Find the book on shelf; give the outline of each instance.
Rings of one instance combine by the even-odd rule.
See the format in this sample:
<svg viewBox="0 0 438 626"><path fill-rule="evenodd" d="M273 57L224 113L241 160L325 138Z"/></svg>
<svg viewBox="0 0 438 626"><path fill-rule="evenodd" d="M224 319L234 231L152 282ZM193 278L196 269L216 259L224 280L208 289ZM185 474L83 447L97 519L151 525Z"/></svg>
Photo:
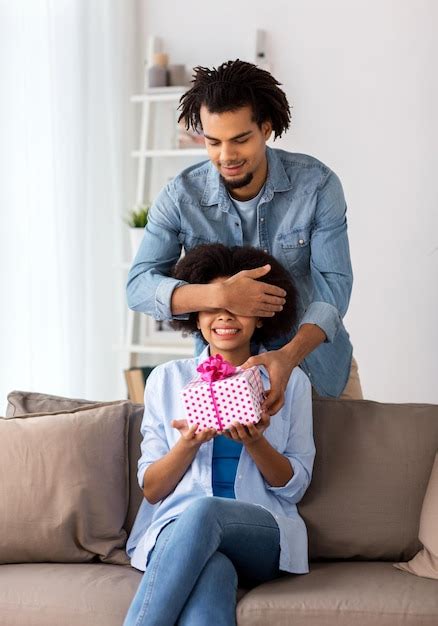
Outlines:
<svg viewBox="0 0 438 626"><path fill-rule="evenodd" d="M125 378L128 390L128 399L135 403L144 404L144 392L146 380L153 369L153 366L145 366L143 367L135 367L124 370Z"/></svg>

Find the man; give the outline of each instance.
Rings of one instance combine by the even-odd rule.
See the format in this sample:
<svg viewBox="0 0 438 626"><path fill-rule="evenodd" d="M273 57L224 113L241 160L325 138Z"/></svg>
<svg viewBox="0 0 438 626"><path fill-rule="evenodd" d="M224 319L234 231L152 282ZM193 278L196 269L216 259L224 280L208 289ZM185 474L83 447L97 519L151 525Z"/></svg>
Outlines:
<svg viewBox="0 0 438 626"><path fill-rule="evenodd" d="M350 341L342 320L348 307L352 284L352 274L347 233L345 200L339 179L327 166L312 157L266 147L266 142L274 132L274 140L289 128L290 109L285 95L272 75L252 64L236 60L212 69L195 67L193 87L181 97L181 117L189 127L203 131L209 161L190 167L170 181L160 193L150 211L144 237L128 277L127 291L129 308L147 313L159 320L187 317L190 312L223 308L239 315L270 317L283 308L285 292L269 284L269 266L239 273L220 284L190 285L169 276L170 270L179 257L182 247L188 250L201 243L221 242L226 245L252 245L263 249L276 257L291 273L298 292L299 321L292 334L266 347L269 351L250 358L243 366L265 365L272 385L265 407L272 416L284 404L284 391L292 369L299 365L308 376L317 394L324 396L362 398L362 393ZM204 347L198 342L197 353Z"/></svg>

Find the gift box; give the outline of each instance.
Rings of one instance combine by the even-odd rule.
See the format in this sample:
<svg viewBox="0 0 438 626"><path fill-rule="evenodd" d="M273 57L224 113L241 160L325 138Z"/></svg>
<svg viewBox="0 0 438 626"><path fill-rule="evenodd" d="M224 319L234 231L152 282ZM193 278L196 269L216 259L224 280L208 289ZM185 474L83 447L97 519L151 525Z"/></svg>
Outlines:
<svg viewBox="0 0 438 626"><path fill-rule="evenodd" d="M207 359L196 368L200 374L182 389L182 397L185 408L187 420L190 425L198 424L197 433L211 427L221 431L229 428L234 420L244 424L257 423L261 416L261 404L264 399L263 385L258 367L244 369L235 367L224 359L220 354Z"/></svg>

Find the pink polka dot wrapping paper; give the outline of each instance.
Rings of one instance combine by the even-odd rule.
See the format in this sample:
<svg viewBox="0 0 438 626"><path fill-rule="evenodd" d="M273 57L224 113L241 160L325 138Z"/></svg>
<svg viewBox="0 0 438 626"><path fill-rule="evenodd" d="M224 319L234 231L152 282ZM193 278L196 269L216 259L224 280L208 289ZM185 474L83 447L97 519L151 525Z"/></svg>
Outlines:
<svg viewBox="0 0 438 626"><path fill-rule="evenodd" d="M198 377L194 379L182 389L182 396L187 420L190 425L198 424L197 433L209 428L214 428L219 431L225 430L231 426L233 421L237 421L243 424L257 423L261 416L261 404L264 399L264 390L258 366L243 370L238 370L236 374L210 383L202 380Z"/></svg>

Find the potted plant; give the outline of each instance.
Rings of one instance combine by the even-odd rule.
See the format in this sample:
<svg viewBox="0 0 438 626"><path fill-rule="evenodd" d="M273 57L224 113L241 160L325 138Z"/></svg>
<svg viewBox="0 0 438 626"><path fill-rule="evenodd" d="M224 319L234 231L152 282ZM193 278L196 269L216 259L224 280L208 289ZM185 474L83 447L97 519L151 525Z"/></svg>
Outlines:
<svg viewBox="0 0 438 626"><path fill-rule="evenodd" d="M130 228L130 240L132 254L133 258L136 254L143 237L143 232L148 220L148 214L150 206L149 204L144 204L140 205L135 205L130 211L126 220L125 220Z"/></svg>

